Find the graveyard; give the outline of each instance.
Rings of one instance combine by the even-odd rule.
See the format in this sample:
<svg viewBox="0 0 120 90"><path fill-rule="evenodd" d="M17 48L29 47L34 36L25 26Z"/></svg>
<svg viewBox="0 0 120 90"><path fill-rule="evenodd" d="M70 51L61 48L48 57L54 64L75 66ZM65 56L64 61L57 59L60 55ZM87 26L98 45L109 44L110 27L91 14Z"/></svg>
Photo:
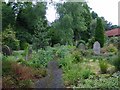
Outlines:
<svg viewBox="0 0 120 90"><path fill-rule="evenodd" d="M2 43L0 43L2 47L2 51L0 52L0 56L2 64L2 88L4 89L15 88L19 88L23 89L30 88L36 89L37 88L70 88L75 89L84 88L97 89L95 88L104 89L111 89L115 90L120 88L120 55L119 46L120 48L120 43L119 39L120 35L112 36L111 37L107 36L105 32L109 29L115 28L120 31L120 26L114 25L109 25L103 18L98 16L94 11L90 13L90 9L87 3L76 3L72 2L72 3L68 2L56 4L57 12L59 14L59 18L49 25L47 20L45 16L46 7L46 3L42 3L40 2L35 5L29 2L25 3L26 2L16 3L11 2L7 3L2 3L3 24L2 38ZM18 14L16 17L13 12ZM76 10L73 14L72 12Z"/></svg>

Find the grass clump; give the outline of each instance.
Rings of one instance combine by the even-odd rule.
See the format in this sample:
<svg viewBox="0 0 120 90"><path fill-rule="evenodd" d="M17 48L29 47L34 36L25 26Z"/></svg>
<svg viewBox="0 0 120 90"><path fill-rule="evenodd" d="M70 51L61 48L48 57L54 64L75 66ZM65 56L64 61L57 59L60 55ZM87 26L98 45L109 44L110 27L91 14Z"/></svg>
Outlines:
<svg viewBox="0 0 120 90"><path fill-rule="evenodd" d="M107 61L103 60L100 60L99 63L100 68L101 72L102 74L103 72L103 74L107 72L108 66Z"/></svg>

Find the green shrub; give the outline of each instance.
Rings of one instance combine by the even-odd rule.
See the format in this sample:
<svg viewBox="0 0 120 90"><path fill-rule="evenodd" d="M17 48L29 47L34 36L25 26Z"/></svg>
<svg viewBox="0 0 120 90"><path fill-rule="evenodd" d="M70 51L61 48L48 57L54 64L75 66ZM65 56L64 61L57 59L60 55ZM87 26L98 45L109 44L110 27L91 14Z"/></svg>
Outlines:
<svg viewBox="0 0 120 90"><path fill-rule="evenodd" d="M120 70L120 55L118 55L112 58L112 63L119 72Z"/></svg>
<svg viewBox="0 0 120 90"><path fill-rule="evenodd" d="M29 64L29 62L21 58L17 60L18 63L28 66Z"/></svg>
<svg viewBox="0 0 120 90"><path fill-rule="evenodd" d="M18 50L19 48L19 41L20 40L16 39L16 34L11 26L10 25L5 29L7 30L3 31L2 36L2 40L3 44L8 46L14 50Z"/></svg>
<svg viewBox="0 0 120 90"><path fill-rule="evenodd" d="M82 70L81 71L81 78L85 79L90 78L88 77L92 74L90 70L91 69L84 69Z"/></svg>
<svg viewBox="0 0 120 90"><path fill-rule="evenodd" d="M116 54L117 54L118 51L116 47L112 44L111 44L107 47L106 47L108 52L112 52Z"/></svg>
<svg viewBox="0 0 120 90"><path fill-rule="evenodd" d="M104 60L100 60L99 63L100 68L101 72L102 73L106 73L108 68L108 65L106 61Z"/></svg>
<svg viewBox="0 0 120 90"><path fill-rule="evenodd" d="M32 88L33 82L30 80L23 80L19 81L19 88Z"/></svg>
<svg viewBox="0 0 120 90"><path fill-rule="evenodd" d="M25 49L29 46L29 43L25 42L26 41L22 42L21 40L20 45L20 49L24 50Z"/></svg>
<svg viewBox="0 0 120 90"><path fill-rule="evenodd" d="M88 43L86 44L88 48L92 49L90 48L92 48L95 41L95 38L93 37L89 39L88 38Z"/></svg>
<svg viewBox="0 0 120 90"><path fill-rule="evenodd" d="M110 44L115 44L113 45L118 46L119 37L111 37L110 39L109 37L107 43Z"/></svg>
<svg viewBox="0 0 120 90"><path fill-rule="evenodd" d="M93 50L92 49L88 49L88 50L81 51L82 56L89 56L93 55Z"/></svg>
<svg viewBox="0 0 120 90"><path fill-rule="evenodd" d="M80 88L99 88L100 90L104 90L106 87L108 90L111 89L119 90L118 87L119 89L118 78L114 77L112 77L107 78L103 77L105 78L101 77L98 79L95 77L94 77L90 79L86 79L82 81L82 79L80 83L79 82L77 86Z"/></svg>
<svg viewBox="0 0 120 90"><path fill-rule="evenodd" d="M51 48L45 50L43 49L38 50L37 54L36 52L34 52L32 53L32 57L30 61L29 60L29 65L37 68L44 67L46 67L47 63L52 60L53 60L54 55L53 52L53 48L49 47Z"/></svg>
<svg viewBox="0 0 120 90"><path fill-rule="evenodd" d="M12 72L11 63L12 65L13 61L6 60L2 60L2 73L3 77L5 75L12 75L13 74Z"/></svg>
<svg viewBox="0 0 120 90"><path fill-rule="evenodd" d="M70 68L66 70L64 70L63 78L65 85L72 85L73 83L73 86L80 77L80 73L81 67L76 64L77 65L72 65L71 68Z"/></svg>
<svg viewBox="0 0 120 90"><path fill-rule="evenodd" d="M83 58L80 52L81 51L75 50L72 52L73 60L73 64L74 62L77 63L83 61Z"/></svg>

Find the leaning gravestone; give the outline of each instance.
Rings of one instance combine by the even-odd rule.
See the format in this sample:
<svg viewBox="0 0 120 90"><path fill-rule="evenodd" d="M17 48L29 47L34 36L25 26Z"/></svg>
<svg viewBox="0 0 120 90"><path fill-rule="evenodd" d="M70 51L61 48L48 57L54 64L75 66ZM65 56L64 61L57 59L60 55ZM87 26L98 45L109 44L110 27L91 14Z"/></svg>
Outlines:
<svg viewBox="0 0 120 90"><path fill-rule="evenodd" d="M99 55L100 53L100 43L97 41L96 41L93 46L94 54Z"/></svg>
<svg viewBox="0 0 120 90"><path fill-rule="evenodd" d="M2 53L5 55L12 55L12 50L10 49L11 48L6 45L3 45L2 48Z"/></svg>

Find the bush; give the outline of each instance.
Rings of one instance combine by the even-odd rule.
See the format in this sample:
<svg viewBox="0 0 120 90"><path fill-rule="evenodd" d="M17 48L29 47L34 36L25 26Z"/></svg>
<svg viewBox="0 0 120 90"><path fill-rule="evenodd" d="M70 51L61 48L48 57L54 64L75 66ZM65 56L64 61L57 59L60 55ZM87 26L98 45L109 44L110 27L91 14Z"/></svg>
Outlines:
<svg viewBox="0 0 120 90"><path fill-rule="evenodd" d="M29 46L29 43L25 42L22 42L21 40L20 45L20 49L24 50L25 49Z"/></svg>
<svg viewBox="0 0 120 90"><path fill-rule="evenodd" d="M3 44L8 46L14 50L18 50L19 48L19 41L20 40L16 39L16 35L12 27L9 25L8 28L7 27L5 31L3 31L2 36L2 40Z"/></svg>
<svg viewBox="0 0 120 90"><path fill-rule="evenodd" d="M80 74L81 67L77 65L72 65L71 68L70 68L66 70L64 70L64 72L63 76L64 82L66 86L69 85L73 84L73 86L80 77L81 72Z"/></svg>
<svg viewBox="0 0 120 90"><path fill-rule="evenodd" d="M117 54L118 51L116 47L112 44L111 44L107 47L106 47L108 52L112 52L116 54Z"/></svg>
<svg viewBox="0 0 120 90"><path fill-rule="evenodd" d="M106 73L108 68L108 65L106 61L104 60L100 60L99 63L100 68L101 72L102 73Z"/></svg>
<svg viewBox="0 0 120 90"><path fill-rule="evenodd" d="M113 37L109 38L107 43L110 44L115 44L113 45L118 46L118 42L119 38L117 37Z"/></svg>
<svg viewBox="0 0 120 90"><path fill-rule="evenodd" d="M78 82L78 87L81 88L99 88L100 90L104 90L104 88L107 88L108 90L111 89L119 90L118 78L114 77L104 78L106 77L101 77L98 79L95 77L94 77L90 79L86 79L82 81L79 83Z"/></svg>
<svg viewBox="0 0 120 90"><path fill-rule="evenodd" d="M74 62L77 63L83 61L83 57L81 55L80 51L76 50L72 52L73 60L73 64Z"/></svg>
<svg viewBox="0 0 120 90"><path fill-rule="evenodd" d="M88 50L81 51L82 56L90 56L94 54L92 49L88 49Z"/></svg>
<svg viewBox="0 0 120 90"><path fill-rule="evenodd" d="M33 83L32 80L23 80L19 81L19 88L32 88Z"/></svg>
<svg viewBox="0 0 120 90"><path fill-rule="evenodd" d="M90 70L91 69L85 69L81 70L81 77L84 79L90 78L88 77L92 74Z"/></svg>
<svg viewBox="0 0 120 90"><path fill-rule="evenodd" d="M116 56L112 59L112 63L119 72L120 70L120 55L117 55L119 56Z"/></svg>
<svg viewBox="0 0 120 90"><path fill-rule="evenodd" d="M95 41L95 38L93 37L89 39L88 40L87 47L91 49L92 48Z"/></svg>

